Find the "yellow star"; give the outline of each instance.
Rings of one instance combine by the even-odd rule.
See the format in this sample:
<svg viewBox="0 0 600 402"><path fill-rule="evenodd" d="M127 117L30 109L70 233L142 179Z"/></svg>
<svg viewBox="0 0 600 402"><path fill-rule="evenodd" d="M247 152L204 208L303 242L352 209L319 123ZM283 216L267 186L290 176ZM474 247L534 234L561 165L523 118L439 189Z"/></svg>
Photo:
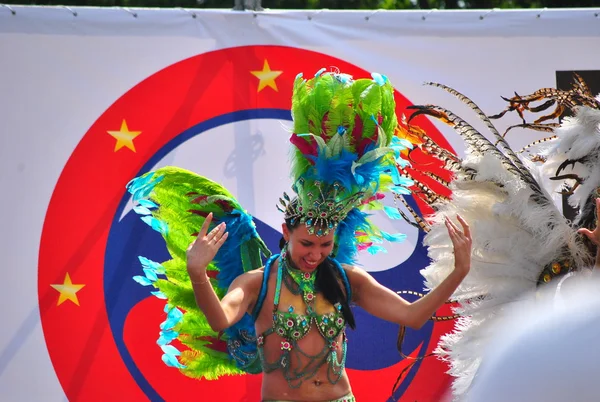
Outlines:
<svg viewBox="0 0 600 402"><path fill-rule="evenodd" d="M79 306L79 302L76 294L79 290L85 286L84 284L72 284L70 277L67 272L63 284L51 284L50 286L57 290L60 294L58 301L57 306L61 304L66 300L70 300L78 306Z"/></svg>
<svg viewBox="0 0 600 402"><path fill-rule="evenodd" d="M110 135L116 139L117 141L115 145L114 153L123 147L126 147L136 153L136 150L133 141L134 138L141 134L141 131L130 131L124 118L119 131L107 131Z"/></svg>
<svg viewBox="0 0 600 402"><path fill-rule="evenodd" d="M275 80L278 76L282 74L282 71L271 71L270 67L267 60L265 58L262 71L251 71L251 74L260 79L259 84L257 92L259 92L266 87L270 87L276 91L278 90Z"/></svg>

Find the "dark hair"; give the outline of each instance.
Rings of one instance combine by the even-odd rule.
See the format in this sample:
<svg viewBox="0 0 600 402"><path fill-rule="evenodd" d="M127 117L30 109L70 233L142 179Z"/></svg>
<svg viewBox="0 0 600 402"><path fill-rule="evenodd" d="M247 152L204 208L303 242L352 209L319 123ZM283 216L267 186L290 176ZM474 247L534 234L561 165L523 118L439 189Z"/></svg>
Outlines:
<svg viewBox="0 0 600 402"><path fill-rule="evenodd" d="M339 303L342 307L342 313L346 322L352 329L356 328L355 318L349 304L349 300L343 283L343 279L340 274L335 263L328 257L318 266L315 281L315 286L332 305ZM285 224L290 232L294 231L300 224L297 218L293 225L290 220L286 219ZM283 248L286 240L282 237L280 241L280 248Z"/></svg>

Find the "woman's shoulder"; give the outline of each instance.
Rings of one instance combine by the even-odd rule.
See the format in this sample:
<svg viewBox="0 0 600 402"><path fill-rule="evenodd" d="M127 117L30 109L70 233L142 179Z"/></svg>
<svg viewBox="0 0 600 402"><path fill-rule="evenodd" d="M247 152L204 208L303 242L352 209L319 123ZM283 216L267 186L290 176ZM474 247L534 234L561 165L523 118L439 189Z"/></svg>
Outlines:
<svg viewBox="0 0 600 402"><path fill-rule="evenodd" d="M352 299L357 300L362 289L366 286L373 283L374 279L365 269L349 264L341 264L346 276L352 290Z"/></svg>
<svg viewBox="0 0 600 402"><path fill-rule="evenodd" d="M246 272L238 277L242 281L253 287L261 288L263 281L275 275L277 270L278 261L273 261L272 263ZM267 278L264 276L267 275Z"/></svg>
<svg viewBox="0 0 600 402"><path fill-rule="evenodd" d="M265 267L259 267L261 268L254 269L246 272L237 277L234 282L239 286L246 288L250 288L252 289L256 288L260 288L264 275Z"/></svg>
<svg viewBox="0 0 600 402"><path fill-rule="evenodd" d="M253 269L246 272L239 276L240 278L242 277L246 280L254 281L258 280L262 280L266 271L270 275L275 271L278 265L278 261L275 259L270 259L265 265L259 268Z"/></svg>
<svg viewBox="0 0 600 402"><path fill-rule="evenodd" d="M342 263L339 265L342 267L348 278L351 282L354 279L362 278L368 275L367 273L368 272L363 269L354 265Z"/></svg>

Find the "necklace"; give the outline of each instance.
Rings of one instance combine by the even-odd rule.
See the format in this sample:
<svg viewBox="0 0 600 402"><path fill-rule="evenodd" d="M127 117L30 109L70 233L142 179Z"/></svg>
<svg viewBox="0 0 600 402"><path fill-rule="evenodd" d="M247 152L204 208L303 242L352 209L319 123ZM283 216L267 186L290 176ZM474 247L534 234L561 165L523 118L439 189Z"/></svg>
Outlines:
<svg viewBox="0 0 600 402"><path fill-rule="evenodd" d="M302 294L304 302L308 305L313 303L316 293L315 284L316 274L316 270L309 272L304 272L298 269L292 268L288 262L287 254L287 250L283 250L281 260L284 276L284 282L287 288L295 295Z"/></svg>

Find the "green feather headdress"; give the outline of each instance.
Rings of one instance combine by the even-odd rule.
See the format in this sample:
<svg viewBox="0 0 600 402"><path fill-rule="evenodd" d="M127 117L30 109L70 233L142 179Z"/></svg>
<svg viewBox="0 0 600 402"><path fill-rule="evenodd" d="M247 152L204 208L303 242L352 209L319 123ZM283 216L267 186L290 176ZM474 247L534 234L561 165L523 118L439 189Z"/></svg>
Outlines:
<svg viewBox="0 0 600 402"><path fill-rule="evenodd" d="M324 72L323 68L312 79L306 80L301 74L296 77L293 89L292 102L293 133L290 140L292 144L291 173L293 183L292 187L297 196L292 200L286 193L280 201L286 219L299 220L307 226L309 233L323 236L344 224L351 227L353 237L359 229L366 241L387 236L367 221L365 216L359 213L371 207L381 207L378 200L388 191L406 194L411 193L406 187L413 183L401 177L398 171L398 165L404 167L409 163L400 157L401 151L412 147L411 143L395 136L398 123L395 110L394 90L387 77L373 72L371 79L354 79L346 74Z"/></svg>

